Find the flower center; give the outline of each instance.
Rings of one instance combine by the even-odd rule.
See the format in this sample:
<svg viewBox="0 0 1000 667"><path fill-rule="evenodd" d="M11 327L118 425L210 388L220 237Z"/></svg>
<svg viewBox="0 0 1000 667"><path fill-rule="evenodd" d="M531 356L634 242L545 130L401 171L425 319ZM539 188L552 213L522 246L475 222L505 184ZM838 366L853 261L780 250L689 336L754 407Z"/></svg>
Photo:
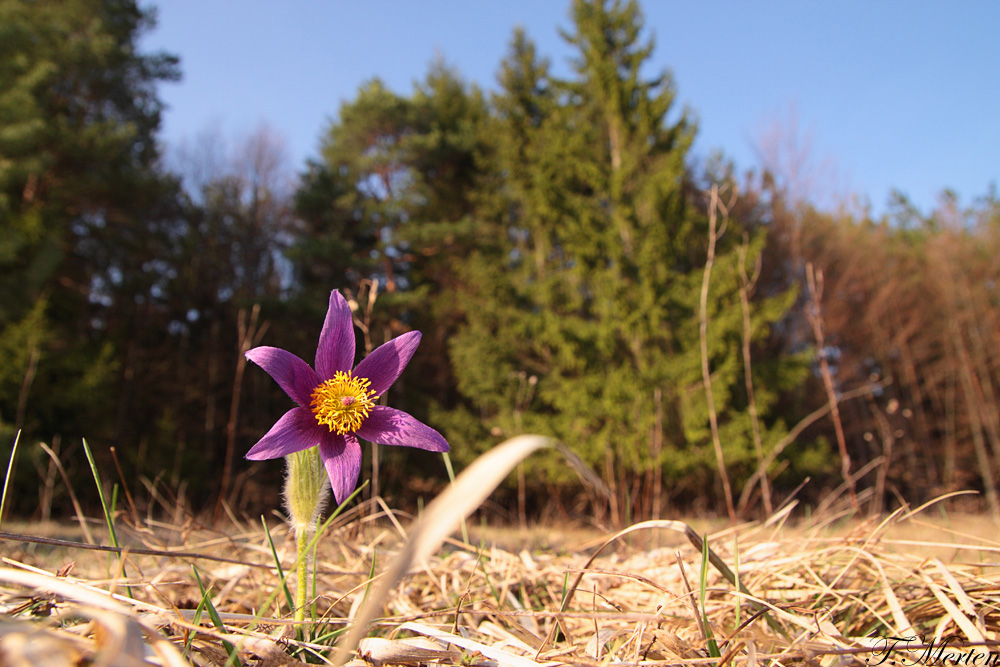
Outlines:
<svg viewBox="0 0 1000 667"><path fill-rule="evenodd" d="M369 415L372 408L379 397L370 388L370 380L366 378L353 377L350 372L337 371L333 378L325 381L316 387L312 392L310 405L318 423L327 426L330 431L341 435L357 431Z"/></svg>

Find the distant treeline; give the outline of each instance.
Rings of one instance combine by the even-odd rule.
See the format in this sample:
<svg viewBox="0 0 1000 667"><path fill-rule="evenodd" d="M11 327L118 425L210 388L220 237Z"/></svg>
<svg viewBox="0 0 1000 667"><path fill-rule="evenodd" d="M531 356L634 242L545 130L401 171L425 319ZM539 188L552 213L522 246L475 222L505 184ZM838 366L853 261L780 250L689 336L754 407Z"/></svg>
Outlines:
<svg viewBox="0 0 1000 667"><path fill-rule="evenodd" d="M21 430L12 511L41 519L70 511L56 458L83 499L94 496L79 441L85 437L97 454L105 482L126 484L138 503L170 506L181 493L195 510L209 509L222 497L240 512L276 507L281 463L248 463L242 455L291 404L265 372L242 362L242 351L260 343L290 349L311 363L330 289L341 289L355 304L359 355L406 330L423 331L422 345L388 400L439 429L452 443L452 460L460 467L507 437L526 432L556 435L572 451L527 460L495 508L499 518L584 516L609 524L685 511L758 515L776 508L808 477L800 498L817 503L833 488L885 508L964 488L980 489L982 505L997 511L1000 447L1000 203L994 191L967 209L945 191L934 213L918 212L899 194L884 217L874 221L861 206L819 210L798 175L774 169L738 174L723 156L700 160L691 152L696 120L677 105L670 72L651 72L652 49L637 4L575 1L566 37L576 53L570 78L558 79L525 33L515 31L493 92L484 92L438 61L408 96L372 80L343 105L320 137L320 158L289 173L276 135L262 128L231 151L210 134L167 160L156 138L162 109L156 85L180 76L177 58L138 49L154 15L131 0L51 2L0 0L0 440L6 452ZM361 475L398 506L415 507L447 481L442 460L383 446Z"/></svg>

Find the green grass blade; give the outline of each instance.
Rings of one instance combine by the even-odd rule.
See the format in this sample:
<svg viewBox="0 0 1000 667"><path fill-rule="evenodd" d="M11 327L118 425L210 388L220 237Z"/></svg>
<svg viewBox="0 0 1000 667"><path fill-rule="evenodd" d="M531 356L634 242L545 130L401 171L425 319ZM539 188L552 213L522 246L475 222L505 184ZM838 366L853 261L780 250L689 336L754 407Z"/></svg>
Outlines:
<svg viewBox="0 0 1000 667"><path fill-rule="evenodd" d="M109 532L109 539L113 547L121 549L114 526L114 503L110 507L103 492L102 484L96 464L86 439L82 439L83 448L94 477L102 509L105 517ZM123 575L128 576L123 560L123 555L120 551L118 555L121 566ZM130 597L135 597L130 585L126 585L126 589ZM113 503L116 501L117 493L113 494Z"/></svg>
<svg viewBox="0 0 1000 667"><path fill-rule="evenodd" d="M337 507L331 515L317 530L312 539L307 546L307 549L312 550L318 542L318 540L325 530L350 502L367 487L367 481L359 487L342 503ZM262 615L264 610L270 608L279 592L280 587L274 590L265 601L261 608L257 613L258 616ZM257 621L255 620L247 626L248 631L257 628ZM297 566L297 558L292 567L293 571ZM284 578L281 583L284 584Z"/></svg>
<svg viewBox="0 0 1000 667"><path fill-rule="evenodd" d="M224 634L226 630L218 613L210 599L209 592L205 587L200 577L197 567L194 565L191 566L197 581L205 607L215 628ZM227 664L241 665L238 659L236 648L231 643L226 640L222 640L223 647L227 652L229 656Z"/></svg>
<svg viewBox="0 0 1000 667"><path fill-rule="evenodd" d="M98 470L91 451L86 439L82 439L83 447L94 477L101 504L109 531L109 539L113 547L120 548L113 522L113 516L109 510L109 506L104 494Z"/></svg>
<svg viewBox="0 0 1000 667"><path fill-rule="evenodd" d="M289 609L294 610L295 606L293 596L287 584L286 576L281 565L279 557L277 553L276 548L268 528L265 518L261 516L263 526L272 554L279 577L280 584L283 589Z"/></svg>
<svg viewBox="0 0 1000 667"><path fill-rule="evenodd" d="M2 494L0 497L0 522L1 524L4 515L4 511L6 507L6 499L8 490L12 475L13 467L20 437L21 431L18 429L12 449L5 478Z"/></svg>
<svg viewBox="0 0 1000 667"><path fill-rule="evenodd" d="M708 616L706 611L707 589L707 579L709 559L708 541L706 533L701 540L703 545L699 587L700 597L700 611L702 618L709 653L712 657L721 658L721 653L712 632Z"/></svg>
<svg viewBox="0 0 1000 667"><path fill-rule="evenodd" d="M319 542L325 532L347 504L367 485L367 481L333 511L330 516L323 523L318 526L313 539L309 545L312 555L313 564L311 584L313 602L310 611L313 624L309 631L312 637L311 642L315 644L331 644L349 628L345 627L328 630L330 623L317 624L318 612L316 604L318 597L317 591L318 569L317 551Z"/></svg>
<svg viewBox="0 0 1000 667"><path fill-rule="evenodd" d="M203 595L192 617L191 624L195 626L200 625L202 616L206 606L207 597ZM187 636L183 646L183 654L186 658L190 648L191 642L194 640L195 633L186 629Z"/></svg>
<svg viewBox="0 0 1000 667"><path fill-rule="evenodd" d="M377 548L373 548L372 553L372 559L369 571L368 579L365 586L364 592L362 596L361 606L364 606L368 599L371 592L372 586L376 576Z"/></svg>
<svg viewBox="0 0 1000 667"><path fill-rule="evenodd" d="M318 635L313 639L313 643L323 645L332 645L334 641L348 630L350 626L344 626Z"/></svg>
<svg viewBox="0 0 1000 667"><path fill-rule="evenodd" d="M501 594L494 584L485 566L484 559L485 546L481 541L477 557L476 567L481 569L484 578L499 609L501 606Z"/></svg>
<svg viewBox="0 0 1000 667"><path fill-rule="evenodd" d="M317 557L318 543L326 531L332 523L348 504L367 486L368 482L366 480L360 488L356 489L344 502L337 506L328 518L318 526L307 548L312 555L313 566L311 584L313 602L311 606L311 619L315 622L317 618L317 612L316 601L318 597L317 592Z"/></svg>

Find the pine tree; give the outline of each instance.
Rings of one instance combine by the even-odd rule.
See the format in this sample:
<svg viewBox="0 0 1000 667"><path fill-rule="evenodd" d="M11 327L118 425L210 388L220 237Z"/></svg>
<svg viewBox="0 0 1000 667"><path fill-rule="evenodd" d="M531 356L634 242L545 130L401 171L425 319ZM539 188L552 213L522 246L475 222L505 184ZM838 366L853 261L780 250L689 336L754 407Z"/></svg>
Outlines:
<svg viewBox="0 0 1000 667"><path fill-rule="evenodd" d="M153 14L130 0L55 2L0 0L0 259L0 340L10 347L29 320L37 334L35 368L30 363L13 371L22 390L1 389L0 421L22 423L38 434L79 433L84 422L91 437L107 435L115 404L108 394L118 366L115 347L119 334L127 340L128 333L114 329L118 323L142 321L135 304L152 301L164 278L150 262L160 254L172 221L175 184L159 171L156 137L161 111L155 84L178 77L175 57L141 54L137 40L153 23ZM27 409L18 409L6 398L17 393Z"/></svg>
<svg viewBox="0 0 1000 667"><path fill-rule="evenodd" d="M377 78L361 88L356 99L341 106L338 119L329 126L321 140L321 160L309 163L296 196L296 211L303 225L290 255L296 265L298 283L309 295L319 297L330 290L332 285L357 288L361 280L377 278L394 291L399 265L391 250L392 237L403 211L398 193L406 186L406 166L402 158L400 145L409 128L411 113L409 101L389 90ZM326 298L318 298L318 303L325 308Z"/></svg>
<svg viewBox="0 0 1000 667"><path fill-rule="evenodd" d="M419 391L408 391L406 376L394 387L394 402L419 415L452 401L454 381L445 358L448 339L462 317L453 295L462 288L456 268L483 239L471 216L478 187L486 104L480 92L464 83L454 70L437 60L410 96L395 94L377 80L363 86L354 100L345 103L322 139L322 161L310 165L297 197L297 210L304 223L292 254L304 293L347 287L357 293L364 282L378 285L379 294L364 344L374 346L411 328L423 333L420 353L410 363L407 376L421 378ZM402 457L408 453L389 447L385 456Z"/></svg>

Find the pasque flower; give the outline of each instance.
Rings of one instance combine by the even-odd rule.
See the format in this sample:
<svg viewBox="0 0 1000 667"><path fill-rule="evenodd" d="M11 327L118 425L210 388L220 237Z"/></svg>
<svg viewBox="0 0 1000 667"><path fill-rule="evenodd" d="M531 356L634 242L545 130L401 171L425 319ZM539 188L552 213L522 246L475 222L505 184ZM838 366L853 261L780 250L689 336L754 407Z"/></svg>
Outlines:
<svg viewBox="0 0 1000 667"><path fill-rule="evenodd" d="M404 370L421 339L419 331L406 333L381 345L352 369L355 353L355 339L350 308L342 295L336 289L331 295L315 358L315 370L294 354L278 348L263 346L247 351L246 357L263 368L298 405L285 413L246 455L249 460L260 460L278 458L316 446L329 478L335 499L339 504L354 491L359 477L362 454L359 438L378 444L408 446L436 452L448 451L449 444L438 432L405 412L376 404Z"/></svg>

